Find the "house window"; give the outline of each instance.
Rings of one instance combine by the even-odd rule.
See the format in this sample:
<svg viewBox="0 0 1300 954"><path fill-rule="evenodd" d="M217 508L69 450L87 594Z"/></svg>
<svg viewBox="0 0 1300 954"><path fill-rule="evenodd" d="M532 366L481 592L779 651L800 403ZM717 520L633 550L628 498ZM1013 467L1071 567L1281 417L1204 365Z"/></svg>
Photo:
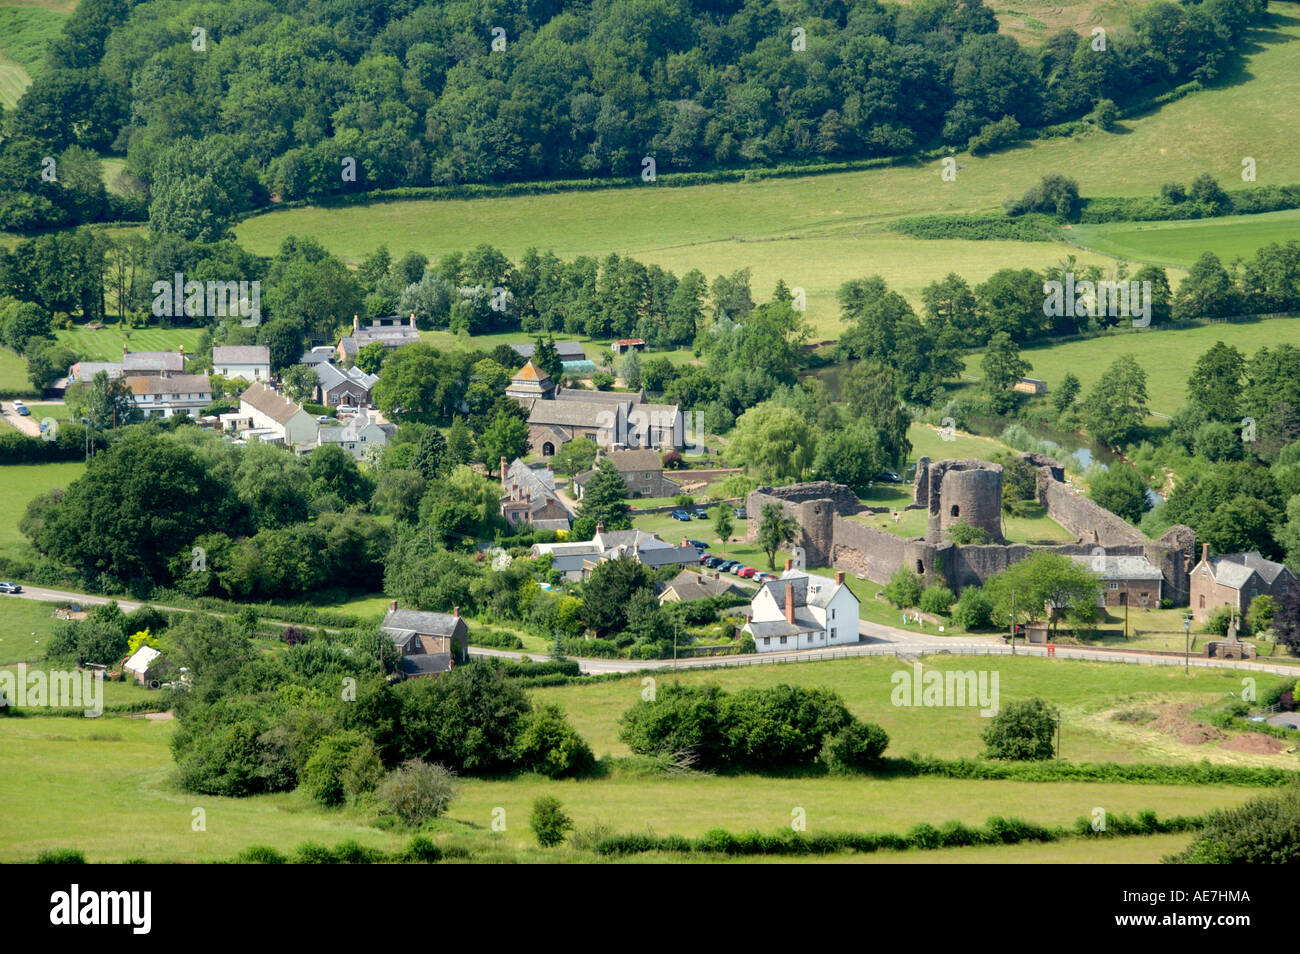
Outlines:
<svg viewBox="0 0 1300 954"><path fill-rule="evenodd" d="M1205 597L1203 594L1199 596L1199 608L1204 609L1205 607Z"/></svg>
<svg viewBox="0 0 1300 954"><path fill-rule="evenodd" d="M770 637L765 637L763 640L763 645L765 646L769 646L771 642Z"/></svg>
<svg viewBox="0 0 1300 954"><path fill-rule="evenodd" d="M837 638L837 628L832 627L830 631L830 637L833 641L833 639Z"/></svg>
<svg viewBox="0 0 1300 954"><path fill-rule="evenodd" d="M1109 582L1108 585L1108 589L1115 590L1119 589L1119 582Z"/></svg>
<svg viewBox="0 0 1300 954"><path fill-rule="evenodd" d="M787 637L785 636L781 636L780 639L780 644L784 646L787 642Z"/></svg>
<svg viewBox="0 0 1300 954"><path fill-rule="evenodd" d="M835 619L835 615L836 611L833 607L830 612L831 619Z"/></svg>
<svg viewBox="0 0 1300 954"><path fill-rule="evenodd" d="M1252 588L1250 594L1252 599L1258 595L1258 588Z"/></svg>

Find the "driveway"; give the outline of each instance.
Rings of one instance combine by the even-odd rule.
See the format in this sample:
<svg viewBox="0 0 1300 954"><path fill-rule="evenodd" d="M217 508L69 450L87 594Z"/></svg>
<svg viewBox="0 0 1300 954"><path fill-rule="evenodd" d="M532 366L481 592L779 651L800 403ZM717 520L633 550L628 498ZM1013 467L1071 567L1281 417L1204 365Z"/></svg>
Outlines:
<svg viewBox="0 0 1300 954"><path fill-rule="evenodd" d="M25 402L31 411L31 415L26 417L19 415L15 410L11 401L0 402L0 411L3 415L4 420L21 433L31 436L40 436L40 419L39 404Z"/></svg>

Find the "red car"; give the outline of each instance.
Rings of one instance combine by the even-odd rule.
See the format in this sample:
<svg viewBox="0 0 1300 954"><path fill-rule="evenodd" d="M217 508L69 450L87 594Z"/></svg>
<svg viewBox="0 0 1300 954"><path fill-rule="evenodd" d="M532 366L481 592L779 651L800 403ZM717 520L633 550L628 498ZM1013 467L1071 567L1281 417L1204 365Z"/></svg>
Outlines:
<svg viewBox="0 0 1300 954"><path fill-rule="evenodd" d="M756 572L755 568L748 566L744 566L738 571L736 575L741 578L752 578Z"/></svg>

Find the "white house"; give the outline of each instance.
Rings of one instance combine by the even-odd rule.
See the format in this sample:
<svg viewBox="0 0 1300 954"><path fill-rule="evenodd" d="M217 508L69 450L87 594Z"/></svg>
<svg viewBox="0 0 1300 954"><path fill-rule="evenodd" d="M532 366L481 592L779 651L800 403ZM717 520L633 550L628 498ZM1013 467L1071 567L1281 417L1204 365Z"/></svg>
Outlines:
<svg viewBox="0 0 1300 954"><path fill-rule="evenodd" d="M214 346L212 356L213 372L227 378L240 378L250 381L268 381L270 377L270 363L269 348L265 346Z"/></svg>
<svg viewBox="0 0 1300 954"><path fill-rule="evenodd" d="M697 548L684 544L676 546L661 539L656 534L637 529L622 531L607 531L600 524L592 541L533 544L532 551L534 556L551 555L553 569L564 574L570 580L582 580L601 562L626 556L652 569L664 566L682 566L698 564L700 556Z"/></svg>
<svg viewBox="0 0 1300 954"><path fill-rule="evenodd" d="M221 415L223 427L235 430L239 433L256 437L263 442L284 444L295 448L303 446L313 447L317 444L319 428L315 419L301 407L260 383L253 383L240 397L240 411Z"/></svg>
<svg viewBox="0 0 1300 954"><path fill-rule="evenodd" d="M162 654L158 650L143 644L136 652L127 659L123 665L123 669L136 683L143 684L149 680L150 670L156 661L160 659Z"/></svg>
<svg viewBox="0 0 1300 954"><path fill-rule="evenodd" d="M837 572L832 580L788 568L779 580L766 582L751 601L749 617L742 631L752 635L758 653L821 648L858 642L859 601L844 582L844 572Z"/></svg>
<svg viewBox="0 0 1300 954"><path fill-rule="evenodd" d="M167 374L158 375L144 375L125 377L124 382L136 406L144 417L169 417L182 411L193 417L212 403L212 390L208 375Z"/></svg>
<svg viewBox="0 0 1300 954"><path fill-rule="evenodd" d="M356 459L362 459L369 447L384 447L388 442L392 425L383 425L363 411L342 426L323 426L318 429L317 447L329 444L337 444L347 451Z"/></svg>

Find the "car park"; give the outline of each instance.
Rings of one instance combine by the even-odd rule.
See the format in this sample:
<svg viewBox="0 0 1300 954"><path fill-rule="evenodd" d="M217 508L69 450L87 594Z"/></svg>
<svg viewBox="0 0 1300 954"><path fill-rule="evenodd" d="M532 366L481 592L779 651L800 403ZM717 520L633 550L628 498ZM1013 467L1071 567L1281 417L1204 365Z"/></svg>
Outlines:
<svg viewBox="0 0 1300 954"><path fill-rule="evenodd" d="M21 416L30 416L30 411L22 401L14 401L13 406L16 413Z"/></svg>
<svg viewBox="0 0 1300 954"><path fill-rule="evenodd" d="M683 521L691 521L691 516L686 510L675 510L671 512L671 517L676 520Z"/></svg>

